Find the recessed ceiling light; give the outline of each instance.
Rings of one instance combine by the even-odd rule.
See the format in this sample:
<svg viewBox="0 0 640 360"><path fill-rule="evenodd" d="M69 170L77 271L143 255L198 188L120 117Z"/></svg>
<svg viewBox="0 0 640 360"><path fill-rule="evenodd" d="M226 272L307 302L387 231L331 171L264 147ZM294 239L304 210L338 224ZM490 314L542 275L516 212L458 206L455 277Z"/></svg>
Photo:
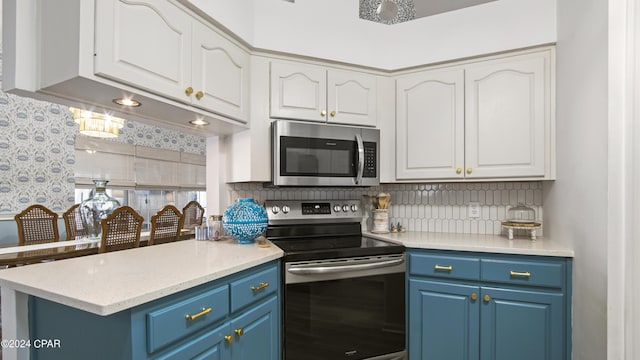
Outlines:
<svg viewBox="0 0 640 360"><path fill-rule="evenodd" d="M200 118L197 118L199 119L189 121L190 124L202 126L210 124L208 122Z"/></svg>
<svg viewBox="0 0 640 360"><path fill-rule="evenodd" d="M121 98L117 99L113 99L113 102L120 105L130 107L137 107L141 105L141 103L135 100L128 98Z"/></svg>

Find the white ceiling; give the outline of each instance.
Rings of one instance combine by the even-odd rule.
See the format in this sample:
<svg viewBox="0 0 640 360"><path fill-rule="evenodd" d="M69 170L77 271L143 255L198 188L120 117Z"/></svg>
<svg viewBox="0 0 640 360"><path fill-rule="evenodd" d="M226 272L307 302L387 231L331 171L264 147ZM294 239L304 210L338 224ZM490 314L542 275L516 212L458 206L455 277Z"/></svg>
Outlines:
<svg viewBox="0 0 640 360"><path fill-rule="evenodd" d="M460 9L485 3L491 2L497 0L414 0L415 14L415 18L420 18L437 14Z"/></svg>

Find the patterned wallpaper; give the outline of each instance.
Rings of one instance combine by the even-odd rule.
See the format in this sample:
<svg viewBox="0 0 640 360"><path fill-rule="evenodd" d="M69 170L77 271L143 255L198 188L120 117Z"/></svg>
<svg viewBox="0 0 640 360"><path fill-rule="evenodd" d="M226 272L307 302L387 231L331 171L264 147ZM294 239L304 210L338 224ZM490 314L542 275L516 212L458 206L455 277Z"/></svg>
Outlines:
<svg viewBox="0 0 640 360"><path fill-rule="evenodd" d="M42 204L55 211L63 211L74 203L74 138L77 128L69 112L62 106L0 92L0 165L0 214L16 213L34 203Z"/></svg>
<svg viewBox="0 0 640 360"><path fill-rule="evenodd" d="M206 137L183 133L151 125L133 122L134 121L126 121L124 127L121 131L119 137L114 139L106 139L109 140L131 144L196 154L206 155Z"/></svg>

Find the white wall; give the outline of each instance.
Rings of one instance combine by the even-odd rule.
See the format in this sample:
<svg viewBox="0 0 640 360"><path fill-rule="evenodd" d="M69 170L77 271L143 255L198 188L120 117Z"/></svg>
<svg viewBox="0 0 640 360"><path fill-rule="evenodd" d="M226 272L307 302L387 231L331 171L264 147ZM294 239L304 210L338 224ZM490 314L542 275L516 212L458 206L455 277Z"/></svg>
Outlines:
<svg viewBox="0 0 640 360"><path fill-rule="evenodd" d="M607 325L608 360L637 359L640 351L640 264L637 260L640 256L640 247L637 241L640 236L640 190L640 95L640 28L640 7L637 0L609 0L609 163L609 201L608 272Z"/></svg>
<svg viewBox="0 0 640 360"><path fill-rule="evenodd" d="M375 67L389 70L555 42L556 38L556 0L502 0L394 25L386 25L359 19L359 0L297 0L293 3L281 0L189 0L194 4L255 47ZM253 10L253 18L246 11L250 6Z"/></svg>
<svg viewBox="0 0 640 360"><path fill-rule="evenodd" d="M601 360L607 358L607 248L608 223L607 219L608 197L608 164L607 41L607 1L595 0L558 0L557 81L557 108L556 112L557 148L557 181L545 183L544 205L545 215L545 234L574 248L575 254L573 277L573 359L586 360Z"/></svg>

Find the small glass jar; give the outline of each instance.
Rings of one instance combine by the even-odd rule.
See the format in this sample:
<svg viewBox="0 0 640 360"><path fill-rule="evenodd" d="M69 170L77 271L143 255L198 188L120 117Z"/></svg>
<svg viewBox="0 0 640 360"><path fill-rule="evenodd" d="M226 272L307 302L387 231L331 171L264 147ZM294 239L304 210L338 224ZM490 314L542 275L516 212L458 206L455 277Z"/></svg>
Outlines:
<svg viewBox="0 0 640 360"><path fill-rule="evenodd" d="M224 233L222 222L222 215L211 215L208 220L209 232L209 239L216 241L223 239Z"/></svg>

